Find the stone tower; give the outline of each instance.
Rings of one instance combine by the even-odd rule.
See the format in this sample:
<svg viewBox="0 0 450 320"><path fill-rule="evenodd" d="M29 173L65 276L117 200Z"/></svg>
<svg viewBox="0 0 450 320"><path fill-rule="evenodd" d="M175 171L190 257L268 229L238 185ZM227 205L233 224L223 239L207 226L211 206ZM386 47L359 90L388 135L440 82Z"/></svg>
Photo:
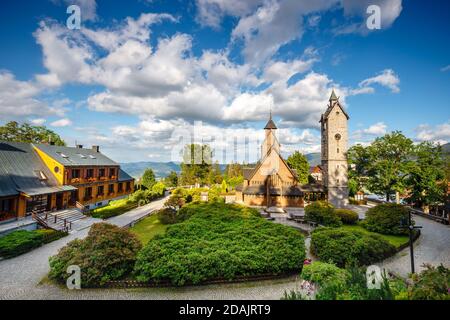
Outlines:
<svg viewBox="0 0 450 320"><path fill-rule="evenodd" d="M321 117L321 157L323 173L323 182L327 191L328 201L337 207L342 207L348 204L348 167L347 156L348 134L348 124L349 116L341 105L338 98L333 90L330 97L326 112Z"/></svg>

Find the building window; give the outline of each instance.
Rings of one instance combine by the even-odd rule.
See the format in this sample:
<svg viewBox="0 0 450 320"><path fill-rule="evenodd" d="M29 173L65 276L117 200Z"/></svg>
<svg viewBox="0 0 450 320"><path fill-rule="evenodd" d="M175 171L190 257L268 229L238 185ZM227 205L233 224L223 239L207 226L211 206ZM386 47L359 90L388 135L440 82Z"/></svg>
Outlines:
<svg viewBox="0 0 450 320"><path fill-rule="evenodd" d="M104 186L98 186L97 191L97 195L99 196L103 196L104 194Z"/></svg>
<svg viewBox="0 0 450 320"><path fill-rule="evenodd" d="M114 184L110 184L108 188L108 192L109 194L113 194L114 192Z"/></svg>
<svg viewBox="0 0 450 320"><path fill-rule="evenodd" d="M87 187L85 190L84 195L84 199L87 200L91 199L92 197L92 187Z"/></svg>
<svg viewBox="0 0 450 320"><path fill-rule="evenodd" d="M105 177L106 173L104 168L100 168L99 171L98 177L99 175L100 179L101 177Z"/></svg>
<svg viewBox="0 0 450 320"><path fill-rule="evenodd" d="M57 173L59 172L59 167L57 166L54 167L54 172Z"/></svg>
<svg viewBox="0 0 450 320"><path fill-rule="evenodd" d="M80 178L80 169L72 169L71 174L72 179L76 178Z"/></svg>
<svg viewBox="0 0 450 320"><path fill-rule="evenodd" d="M116 176L116 169L114 168L110 168L109 171L109 177L112 178L114 176Z"/></svg>
<svg viewBox="0 0 450 320"><path fill-rule="evenodd" d="M94 176L94 169L87 169L86 172L86 178L93 178Z"/></svg>
<svg viewBox="0 0 450 320"><path fill-rule="evenodd" d="M131 183L130 182L126 182L126 191L131 191Z"/></svg>
<svg viewBox="0 0 450 320"><path fill-rule="evenodd" d="M123 192L123 183L119 183L118 186L118 192L120 192L118 193Z"/></svg>

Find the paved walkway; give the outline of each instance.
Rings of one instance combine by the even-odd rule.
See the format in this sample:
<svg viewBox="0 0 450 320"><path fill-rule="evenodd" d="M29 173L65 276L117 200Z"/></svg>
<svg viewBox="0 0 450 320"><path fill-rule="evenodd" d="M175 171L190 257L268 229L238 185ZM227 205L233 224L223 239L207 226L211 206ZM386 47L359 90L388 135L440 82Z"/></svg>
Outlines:
<svg viewBox="0 0 450 320"><path fill-rule="evenodd" d="M433 265L437 265L441 263L445 266L450 267L450 226L435 222L429 219L414 215L414 219L417 226L423 226L421 236L414 242L414 248L415 268L416 272L420 272L424 263L428 263ZM401 277L406 277L411 270L409 246L392 257L379 264L381 266Z"/></svg>
<svg viewBox="0 0 450 320"><path fill-rule="evenodd" d="M16 296L21 298L25 298L29 295L34 298L38 298L41 296L32 294L36 289L36 285L46 276L49 270L48 258L56 254L58 250L74 239L86 237L91 224L101 220L88 218L90 225L87 225L63 238L38 248L32 251L11 259L7 259L0 261L0 299L5 296ZM146 215L152 211L161 208L166 200L166 197L141 207L137 208L119 216L108 219L107 222L120 226L124 226ZM64 291L59 290L62 295Z"/></svg>
<svg viewBox="0 0 450 320"><path fill-rule="evenodd" d="M85 237L89 229L87 228L51 243L16 258L0 261L0 299L195 299L199 300L222 299L280 299L286 291L298 289L300 280L296 277L291 277L282 279L232 284L212 285L178 288L150 288L128 289L95 289L69 290L63 287L47 284L39 284L40 280L49 272L48 257L53 255L68 242L73 239ZM450 227L419 217L415 217L417 224L424 226L422 235L415 245L416 266L426 262L434 264L443 263L450 267ZM120 226L124 226L146 215L151 211L160 208L165 200L159 200L107 221ZM407 248L393 257L385 261L382 266L402 276L406 276L409 271L409 254Z"/></svg>

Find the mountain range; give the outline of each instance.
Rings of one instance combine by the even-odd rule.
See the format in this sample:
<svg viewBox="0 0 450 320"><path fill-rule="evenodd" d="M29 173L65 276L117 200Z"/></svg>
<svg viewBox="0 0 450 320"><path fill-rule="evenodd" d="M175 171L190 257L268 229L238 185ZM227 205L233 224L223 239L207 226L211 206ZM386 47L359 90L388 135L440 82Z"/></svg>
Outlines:
<svg viewBox="0 0 450 320"><path fill-rule="evenodd" d="M120 163L120 165L123 170L136 179L140 178L146 169L150 168L154 171L156 178L161 178L165 177L172 171L179 173L181 172L180 163L174 162L160 162L144 161L139 162ZM320 153L311 153L306 155L307 158L310 165L313 166L320 164ZM220 167L223 172L226 166L225 164L221 164Z"/></svg>

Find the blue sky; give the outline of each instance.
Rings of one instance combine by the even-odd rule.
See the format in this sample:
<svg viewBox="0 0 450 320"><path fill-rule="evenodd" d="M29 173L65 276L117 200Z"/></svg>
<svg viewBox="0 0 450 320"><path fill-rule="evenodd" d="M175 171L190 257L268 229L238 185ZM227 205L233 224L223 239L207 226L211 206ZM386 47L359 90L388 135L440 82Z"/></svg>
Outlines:
<svg viewBox="0 0 450 320"><path fill-rule="evenodd" d="M45 125L59 133L71 146L76 142L86 145L99 144L104 152L118 161L173 161L181 140L197 129L206 140L215 135L217 148L234 148L233 138L237 138L238 160L245 154L241 139L245 137L258 144L271 107L279 129L279 136L285 156L297 149L306 153L318 151L320 146L318 120L326 105L331 89L335 89L350 116L350 143L367 143L391 130L400 130L416 141L430 140L442 143L450 141L450 58L449 54L450 4L446 1L436 1L433 5L417 0L328 0L310 1L288 0L239 0L145 1L42 0L38 1L3 1L0 16L2 49L0 53L0 124L13 120ZM69 30L66 26L67 6L74 3L81 7L81 30ZM366 26L368 4L377 4L381 10L381 30L369 30Z"/></svg>

